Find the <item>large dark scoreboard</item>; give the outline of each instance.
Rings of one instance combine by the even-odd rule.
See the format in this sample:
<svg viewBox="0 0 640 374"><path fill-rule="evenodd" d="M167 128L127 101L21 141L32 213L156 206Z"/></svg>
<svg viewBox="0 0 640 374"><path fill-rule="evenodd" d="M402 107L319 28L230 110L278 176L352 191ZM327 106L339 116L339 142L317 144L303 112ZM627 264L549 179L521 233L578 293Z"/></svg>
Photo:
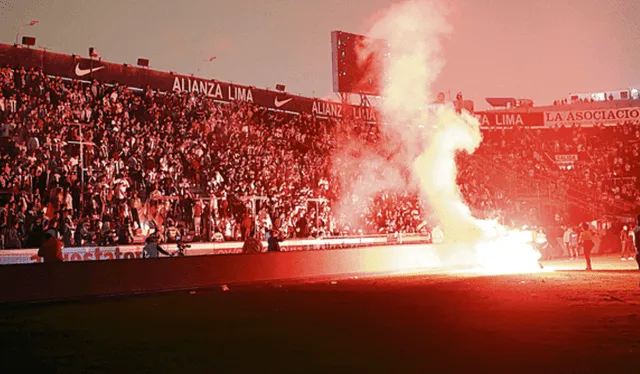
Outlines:
<svg viewBox="0 0 640 374"><path fill-rule="evenodd" d="M332 41L333 85L334 92L363 94L368 95L380 96L384 78L384 58L390 58L388 44L382 40L369 38L365 36L341 31L332 31L331 36Z"/></svg>

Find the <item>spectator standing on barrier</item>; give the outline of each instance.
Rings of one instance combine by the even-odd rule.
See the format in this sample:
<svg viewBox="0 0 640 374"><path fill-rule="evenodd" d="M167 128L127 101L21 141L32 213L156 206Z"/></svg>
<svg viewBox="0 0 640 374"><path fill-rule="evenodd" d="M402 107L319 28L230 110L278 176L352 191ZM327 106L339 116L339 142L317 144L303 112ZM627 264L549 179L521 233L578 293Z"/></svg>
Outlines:
<svg viewBox="0 0 640 374"><path fill-rule="evenodd" d="M57 239L57 233L53 230L49 230L44 233L44 238L42 243L38 251L38 256L43 258L44 263L62 262L63 260L62 252L63 244L60 240Z"/></svg>
<svg viewBox="0 0 640 374"><path fill-rule="evenodd" d="M591 252L594 246L594 242L593 238L594 236L593 232L590 228L588 223L584 223L582 226L583 231L580 233L579 242L582 247L585 258L586 264L586 270L592 270L591 257Z"/></svg>
<svg viewBox="0 0 640 374"><path fill-rule="evenodd" d="M242 253L259 253L263 252L263 246L261 242L257 239L255 237L255 231L251 231L250 235L248 236L243 245L242 249Z"/></svg>
<svg viewBox="0 0 640 374"><path fill-rule="evenodd" d="M621 261L631 260L635 259L634 258L633 253L635 252L634 245L633 234L633 230L626 225L624 225L622 230L620 234L621 250Z"/></svg>
<svg viewBox="0 0 640 374"><path fill-rule="evenodd" d="M633 231L632 232L633 236L632 237L634 241L636 253L635 258L638 265L640 271L640 213L637 217L637 224Z"/></svg>

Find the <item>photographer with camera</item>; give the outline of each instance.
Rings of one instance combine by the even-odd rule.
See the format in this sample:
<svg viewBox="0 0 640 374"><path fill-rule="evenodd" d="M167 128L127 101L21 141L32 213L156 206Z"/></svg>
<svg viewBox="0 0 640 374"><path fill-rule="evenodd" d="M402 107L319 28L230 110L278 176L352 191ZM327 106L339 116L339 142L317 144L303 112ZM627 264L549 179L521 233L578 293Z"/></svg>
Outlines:
<svg viewBox="0 0 640 374"><path fill-rule="evenodd" d="M111 222L105 222L102 230L100 238L99 245L110 246L114 246L118 244L118 234L116 230L112 227Z"/></svg>
<svg viewBox="0 0 640 374"><path fill-rule="evenodd" d="M182 237L183 236L180 235L176 236L177 250L177 251L173 254L179 257L184 257L185 255L185 250L191 247L191 245L187 244L182 241Z"/></svg>
<svg viewBox="0 0 640 374"><path fill-rule="evenodd" d="M255 231L251 231L249 235L246 239L243 245L242 249L242 253L262 253L263 251L263 247L262 242L258 240L255 236Z"/></svg>
<svg viewBox="0 0 640 374"><path fill-rule="evenodd" d="M268 252L279 252L281 251L280 242L284 241L279 230L270 230L268 234L269 234L268 243Z"/></svg>
<svg viewBox="0 0 640 374"><path fill-rule="evenodd" d="M167 252L162 248L158 245L157 241L158 237L152 233L146 240L145 245L143 248L143 258L159 258L160 253L169 257L173 257L174 255Z"/></svg>

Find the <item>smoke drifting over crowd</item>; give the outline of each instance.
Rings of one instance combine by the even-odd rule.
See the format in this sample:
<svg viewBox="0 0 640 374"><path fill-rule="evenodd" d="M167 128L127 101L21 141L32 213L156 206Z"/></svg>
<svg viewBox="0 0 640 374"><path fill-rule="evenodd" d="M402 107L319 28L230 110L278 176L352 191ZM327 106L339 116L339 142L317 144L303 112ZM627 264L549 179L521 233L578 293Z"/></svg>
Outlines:
<svg viewBox="0 0 640 374"><path fill-rule="evenodd" d="M382 166L380 160L363 158L359 160L361 170L372 169L370 164L374 162L376 170L385 169L380 175L398 175L397 169L405 168L411 171L412 179L398 182L402 188L411 188L416 181L421 194L428 203L428 208L445 233L445 244L441 260L447 265L479 265L497 272L531 270L537 269L539 254L530 244L531 234L526 232L509 231L495 222L479 220L473 217L456 184L457 169L455 159L456 152L462 151L473 153L482 141L479 122L471 115L466 113L457 113L452 104L435 106L431 105L435 98L432 85L444 64L441 45L441 39L452 30L446 19L446 10L434 1L409 1L389 7L377 19L367 36L388 41L389 58L385 60L384 75L383 100L379 109L383 119L382 132L402 147ZM389 185L388 180L384 183L367 184L368 189L356 184L352 191L362 196L371 196Z"/></svg>

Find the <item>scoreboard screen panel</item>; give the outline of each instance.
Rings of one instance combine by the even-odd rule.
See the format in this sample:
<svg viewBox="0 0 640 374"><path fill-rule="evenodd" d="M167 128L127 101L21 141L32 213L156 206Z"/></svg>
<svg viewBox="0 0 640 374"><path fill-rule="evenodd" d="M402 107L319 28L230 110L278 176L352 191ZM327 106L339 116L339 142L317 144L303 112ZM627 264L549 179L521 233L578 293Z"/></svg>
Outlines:
<svg viewBox="0 0 640 374"><path fill-rule="evenodd" d="M334 92L363 94L376 96L380 96L384 78L384 65L385 59L390 57L388 45L384 40L374 39L361 35L337 31L331 33L332 38L333 88Z"/></svg>

